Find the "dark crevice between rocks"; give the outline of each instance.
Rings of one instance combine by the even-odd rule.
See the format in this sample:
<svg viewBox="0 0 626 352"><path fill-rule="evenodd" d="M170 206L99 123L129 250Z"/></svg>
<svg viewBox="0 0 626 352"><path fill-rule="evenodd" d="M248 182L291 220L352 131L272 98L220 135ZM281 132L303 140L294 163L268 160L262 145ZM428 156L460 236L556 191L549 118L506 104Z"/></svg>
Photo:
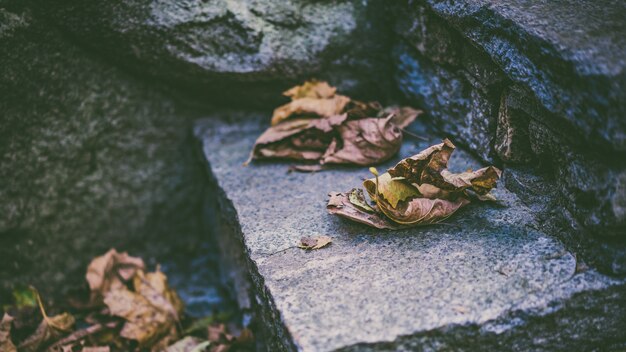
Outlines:
<svg viewBox="0 0 626 352"><path fill-rule="evenodd" d="M196 144L197 157L203 159L205 181L206 187L204 192L203 219L205 226L217 240L221 263L220 267L222 282L229 288L230 296L235 298L244 323L249 323L255 333L257 350L278 351L292 351L296 350L292 336L283 323L279 312L276 308L271 295L265 288L263 277L259 274L258 269L248 254L244 241L236 211L231 202L227 197L212 172L210 166L203 155L201 139L198 138Z"/></svg>

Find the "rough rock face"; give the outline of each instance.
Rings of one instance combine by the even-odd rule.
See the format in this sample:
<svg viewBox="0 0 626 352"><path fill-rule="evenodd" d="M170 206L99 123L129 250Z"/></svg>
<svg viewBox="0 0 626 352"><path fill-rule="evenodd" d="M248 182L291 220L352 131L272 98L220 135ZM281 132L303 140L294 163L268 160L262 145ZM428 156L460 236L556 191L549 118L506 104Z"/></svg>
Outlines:
<svg viewBox="0 0 626 352"><path fill-rule="evenodd" d="M606 3L569 1L543 2L515 1L504 4L496 1L450 2L429 0L425 1L405 1L393 9L398 19L395 28L398 39L393 54L397 68L397 81L406 98L429 109L435 124L474 151L485 160L504 163L511 184L527 202L551 203L556 209L541 209L542 217L575 230L564 238L569 245L586 253L591 262L608 272L626 274L626 222L624 181L626 173L625 121L626 109L626 25L623 20L626 10L624 2L614 1ZM533 178L533 184L515 185L526 176L529 169L541 178ZM558 191L543 194L537 190L545 188Z"/></svg>
<svg viewBox="0 0 626 352"><path fill-rule="evenodd" d="M363 1L344 0L319 2L302 0L272 1L247 0L243 1L221 0L213 1L195 0L173 1L164 0L64 1L46 1L39 2L43 14L86 45L126 66L192 89L198 95L206 99L228 104L247 105L263 105L274 102L280 91L297 81L310 77L331 78L333 83L346 93L380 98L387 91L382 78L389 75L386 66L389 41L385 25L386 20L381 14L382 2L377 0Z"/></svg>
<svg viewBox="0 0 626 352"><path fill-rule="evenodd" d="M182 248L197 246L198 216L201 187L192 158L188 132L193 113L180 108L162 92L89 55L64 39L60 33L41 21L19 1L0 1L0 105L0 300L5 302L3 294L16 282L35 285L48 297L59 296L63 290L83 283L84 270L89 259L114 246L147 255L149 262L161 257L157 252L170 250L172 236L186 241L176 241Z"/></svg>

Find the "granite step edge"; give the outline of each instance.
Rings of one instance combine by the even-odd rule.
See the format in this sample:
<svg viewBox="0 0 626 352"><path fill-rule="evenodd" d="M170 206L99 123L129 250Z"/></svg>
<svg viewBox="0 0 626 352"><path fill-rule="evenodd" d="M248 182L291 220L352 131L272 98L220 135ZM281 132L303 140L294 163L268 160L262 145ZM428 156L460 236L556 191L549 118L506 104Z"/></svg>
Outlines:
<svg viewBox="0 0 626 352"><path fill-rule="evenodd" d="M577 313L568 308L569 302L578 298L569 298L565 301L558 301L553 304L562 307L548 312L538 310L528 311L513 309L504 316L495 321L491 321L471 326L444 326L432 331L420 331L408 336L401 336L390 342L381 342L369 345L346 346L341 348L346 350L359 349L384 350L390 346L394 348L399 348L405 344L411 344L418 340L423 345L436 342L428 336L439 334L447 341L449 335L452 344L457 335L464 334L465 338L474 338L490 340L482 331L494 330L493 326L511 325L510 333L513 339L525 334L527 324L517 323L522 315L527 321L534 321L544 316L573 316ZM265 283L264 279L260 273L256 262L247 255L247 275L253 283L253 295L256 300L256 309L261 312L263 324L270 330L266 332L273 350L302 350L295 342L283 320L282 315L274 303L271 291ZM229 209L225 214L226 222L235 223L234 231L228 234L223 233L222 237L232 240L236 237L243 245L241 228L239 227L235 207L220 187L217 179L214 186L219 189L220 207ZM613 288L602 288L596 291L586 291L573 295L576 297L581 296L584 304L572 304L577 308L584 306L592 307L596 311L606 310L607 305L604 292L610 292ZM618 300L624 298L624 284L616 285L617 289ZM210 161L207 159L207 167L211 173ZM617 321L618 326L624 326L624 321ZM607 322L609 329L616 325ZM248 255L248 247L241 249ZM594 318L602 318L597 313ZM590 275L599 275L594 272Z"/></svg>

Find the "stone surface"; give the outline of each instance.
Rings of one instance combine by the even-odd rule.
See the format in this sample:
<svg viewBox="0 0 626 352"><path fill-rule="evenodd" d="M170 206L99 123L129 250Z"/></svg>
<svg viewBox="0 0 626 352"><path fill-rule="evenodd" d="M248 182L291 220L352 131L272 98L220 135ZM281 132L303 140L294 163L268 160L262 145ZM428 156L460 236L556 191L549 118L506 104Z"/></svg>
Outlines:
<svg viewBox="0 0 626 352"><path fill-rule="evenodd" d="M475 45L483 49L511 80L529 88L535 98L549 111L563 117L569 124L584 134L585 142L622 151L626 150L626 126L624 121L626 85L626 59L623 54L626 50L626 23L622 20L626 14L626 5L623 1L585 2L571 0L549 1L536 1L520 0L503 2L492 0L469 1L452 4L446 1L432 0L427 2L434 12L443 17Z"/></svg>
<svg viewBox="0 0 626 352"><path fill-rule="evenodd" d="M6 302L7 293L15 283L35 285L47 298L60 297L64 292L84 285L84 271L91 258L113 247L141 255L151 264L167 259L165 253L193 251L204 246L199 219L203 178L194 158L190 132L191 120L196 113L177 104L164 92L84 52L34 13L24 2L1 0L0 5L0 147L0 302Z"/></svg>
<svg viewBox="0 0 626 352"><path fill-rule="evenodd" d="M315 77L328 79L346 93L380 97L385 95L389 87L383 84L389 74L387 48L390 42L382 10L383 2L378 0L360 1L353 0L314 2L303 0L276 1L188 0L172 2L166 0L48 1L35 1L43 14L93 50L125 66L188 88L188 94L194 94L207 100L234 105L266 105L277 100L284 89L306 78Z"/></svg>
<svg viewBox="0 0 626 352"><path fill-rule="evenodd" d="M325 208L328 191L348 191L370 176L365 168L346 167L312 174L287 173L288 163L270 162L242 166L256 138L268 124L268 115L252 119L226 115L222 121L214 118L198 122L196 129L219 198L217 208L221 215L223 238L238 243L247 263L241 277L250 281L256 311L267 329L269 350L327 351L332 350L439 350L443 349L480 350L587 350L589 346L626 347L624 309L626 282L604 276L593 270L577 273L576 253L568 252L561 242L545 232L530 210L500 183L497 190L498 204L472 204L442 224L394 232L376 230L329 215ZM416 124L412 130L430 138L429 142L408 139L399 154L406 157L441 139L421 124ZM325 249L308 252L295 247L301 236L330 235L334 242ZM459 149L450 161L451 169L462 170L481 165Z"/></svg>
<svg viewBox="0 0 626 352"><path fill-rule="evenodd" d="M626 84L625 60L622 53L626 51L626 28L621 18L626 12L622 2L593 3L568 1L546 2L513 1L505 4L498 1L449 2L433 1L403 1L393 8L398 19L395 28L398 38L393 54L397 66L396 78L399 88L410 101L426 108L432 116L433 123L445 133L454 136L484 160L506 164L512 170L527 170L530 165L541 178L536 180L559 190L541 200L559 206L560 219L548 219L549 210L537 215L565 226L577 235L563 237L570 248L576 247L589 253L589 262L605 272L623 275L626 271L626 219L623 205L626 197L621 180L626 168L623 144ZM533 185L518 188L522 200L528 204L537 201L536 189L544 186Z"/></svg>

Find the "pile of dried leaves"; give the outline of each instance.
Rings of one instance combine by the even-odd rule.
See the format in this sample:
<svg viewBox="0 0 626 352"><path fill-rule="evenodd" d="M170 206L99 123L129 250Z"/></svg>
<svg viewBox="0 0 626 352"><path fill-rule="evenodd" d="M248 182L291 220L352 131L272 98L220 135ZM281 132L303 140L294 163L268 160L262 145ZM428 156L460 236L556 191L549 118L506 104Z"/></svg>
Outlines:
<svg viewBox="0 0 626 352"><path fill-rule="evenodd" d="M399 150L402 142L402 129L409 125L422 112L408 107L392 107L384 109L376 102L361 102L336 93L336 89L325 82L309 81L292 88L282 93L292 101L275 109L271 121L271 126L257 139L250 156L249 160L275 158L290 159L315 163L310 165L295 167L298 171L314 171L322 169L323 164L341 164L372 165L387 160Z"/></svg>
<svg viewBox="0 0 626 352"><path fill-rule="evenodd" d="M447 138L443 143L432 146L413 156L402 160L381 176L373 167L369 169L376 177L364 181L363 184L374 204L367 202L361 189L354 189L347 193L332 192L327 207L329 212L379 229L397 229L411 226L433 224L446 219L462 207L470 203L471 199L482 200L496 200L490 192L496 185L501 173L496 167L490 166L474 171L470 170L462 173L452 173L447 168L448 161L455 147Z"/></svg>
<svg viewBox="0 0 626 352"><path fill-rule="evenodd" d="M88 266L86 277L90 290L90 295L86 302L76 305L78 313L72 314L66 312L49 317L37 291L33 288L14 290L14 306L5 307L5 313L0 324L0 351L6 352L21 351L63 351L104 352L113 351L220 352L238 350L248 350L253 341L252 333L244 328L237 337L228 334L225 324L215 324L213 319L208 318L191 322L189 328L182 327L183 304L176 292L169 287L166 276L158 268L153 272L147 272L143 260L112 249L102 256L95 258Z"/></svg>

